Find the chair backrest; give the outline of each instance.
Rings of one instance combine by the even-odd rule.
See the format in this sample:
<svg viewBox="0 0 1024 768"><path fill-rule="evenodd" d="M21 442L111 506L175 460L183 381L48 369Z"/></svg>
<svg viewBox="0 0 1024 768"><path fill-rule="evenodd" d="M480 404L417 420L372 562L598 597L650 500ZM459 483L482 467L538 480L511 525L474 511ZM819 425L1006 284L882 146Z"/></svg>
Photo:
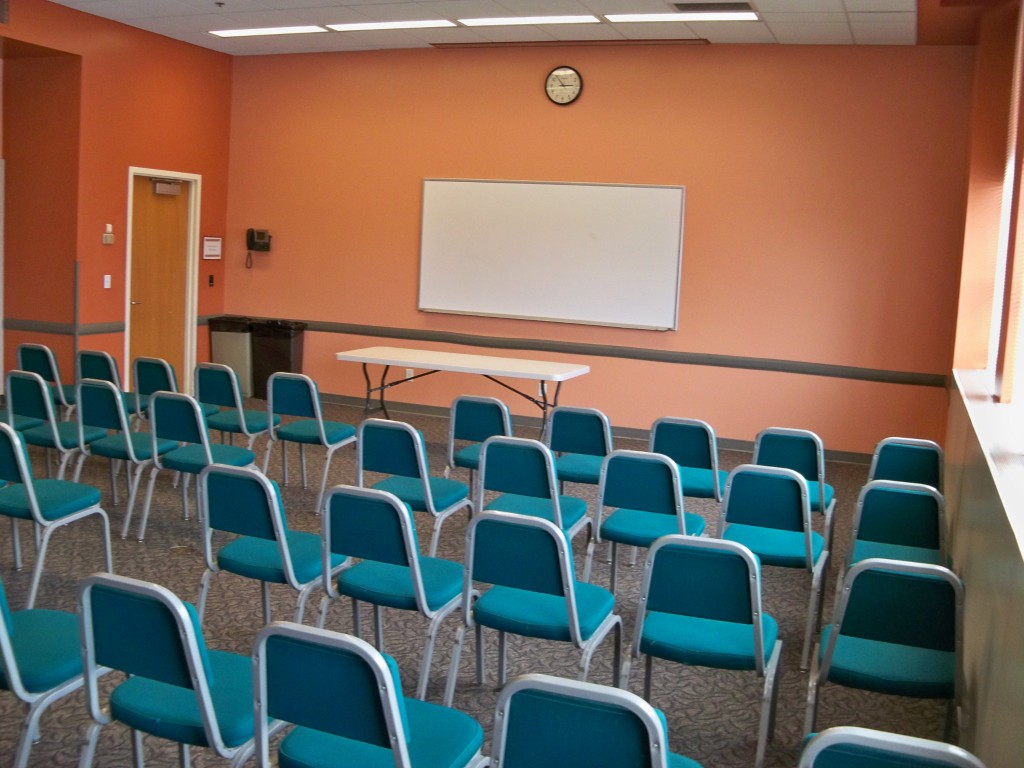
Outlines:
<svg viewBox="0 0 1024 768"><path fill-rule="evenodd" d="M367 643L352 636L287 622L273 622L258 632L254 652L254 683L257 706L256 717L256 742L260 765L270 765L268 719L276 719L393 751L395 768L407 768L410 764L407 743L407 721L397 665Z"/></svg>
<svg viewBox="0 0 1024 768"><path fill-rule="evenodd" d="M565 597L571 639L579 646L581 640L576 603L572 551L563 532L550 521L536 517L496 511L483 511L474 516L468 527L466 537L466 566L463 596L464 611L469 618L474 582L538 593Z"/></svg>
<svg viewBox="0 0 1024 768"><path fill-rule="evenodd" d="M159 391L178 392L178 384L176 375L169 362L161 358L137 357L133 362L133 369L132 386L137 395L151 395Z"/></svg>
<svg viewBox="0 0 1024 768"><path fill-rule="evenodd" d="M549 421L546 431L546 441L549 448L556 453L573 453L600 456L605 456L613 449L611 428L606 415L597 409L568 406L557 406L549 412Z"/></svg>
<svg viewBox="0 0 1024 768"><path fill-rule="evenodd" d="M777 427L770 427L760 432L756 437L752 464L787 468L797 471L809 482L824 482L825 472L825 463L823 443L818 435L808 430Z"/></svg>
<svg viewBox="0 0 1024 768"><path fill-rule="evenodd" d="M243 536L271 540L283 540L288 529L277 483L252 467L238 467L216 464L212 464L203 469L199 476L201 502L205 507L204 523L209 529L223 531Z"/></svg>
<svg viewBox="0 0 1024 768"><path fill-rule="evenodd" d="M478 494L488 490L500 493L511 493L540 498L557 499L557 484L552 453L544 444L534 439L515 437L494 436L487 439L482 446L480 460L480 472L481 480L478 486Z"/></svg>
<svg viewBox="0 0 1024 768"><path fill-rule="evenodd" d="M428 474L426 462L426 450L421 434L410 425L404 422L381 419L366 419L358 426L357 447L357 483L362 484L362 472L367 471L399 476L427 478Z"/></svg>
<svg viewBox="0 0 1024 768"><path fill-rule="evenodd" d="M127 434L129 430L129 423L121 394L111 382L102 380L88 378L79 381L76 387L76 401L78 405L77 418L80 447L86 445L84 430L88 427L97 427ZM131 441L126 439L125 446L130 455L135 457Z"/></svg>
<svg viewBox="0 0 1024 768"><path fill-rule="evenodd" d="M202 445L206 451L207 463L212 463L212 458L205 418L195 399L183 393L157 392L152 397L150 404L151 433L154 441L158 439L168 439L183 443ZM154 456L157 458L154 444Z"/></svg>
<svg viewBox="0 0 1024 768"><path fill-rule="evenodd" d="M110 354L104 351L88 350L80 350L76 356L76 381L88 378L110 381L120 390L122 387L117 362Z"/></svg>
<svg viewBox="0 0 1024 768"><path fill-rule="evenodd" d="M30 460L25 445L23 437L7 423L0 421L0 480L9 483L25 484L31 499L35 498L32 489Z"/></svg>
<svg viewBox="0 0 1024 768"><path fill-rule="evenodd" d="M717 441L714 431L708 423L702 420L671 417L664 417L656 420L652 425L649 441L649 451L666 455L679 465L692 468L714 470L718 470Z"/></svg>
<svg viewBox="0 0 1024 768"><path fill-rule="evenodd" d="M723 522L809 533L811 529L809 496L806 480L795 470L778 467L747 464L733 469L728 477L720 516Z"/></svg>
<svg viewBox="0 0 1024 768"><path fill-rule="evenodd" d="M195 389L196 397L200 402L223 407L240 409L242 404L241 394L237 376L234 370L226 365L214 363L198 363L195 369Z"/></svg>
<svg viewBox="0 0 1024 768"><path fill-rule="evenodd" d="M919 483L932 486L942 493L944 457L942 448L934 441L914 438L889 437L880 441L876 446L868 476L868 480L893 480Z"/></svg>
<svg viewBox="0 0 1024 768"><path fill-rule="evenodd" d="M837 636L844 635L882 642L959 653L962 633L963 586L959 578L948 569L942 566L878 558L872 558L857 563L846 572L836 607L833 632L829 639L830 650Z"/></svg>
<svg viewBox="0 0 1024 768"><path fill-rule="evenodd" d="M512 432L511 419L507 405L498 398L462 395L453 400L450 411L449 432L450 441L455 440L482 442L491 436L500 435L510 436Z"/></svg>
<svg viewBox="0 0 1024 768"><path fill-rule="evenodd" d="M958 746L932 740L852 726L830 728L815 735L807 741L801 753L798 768L986 768L981 760Z"/></svg>
<svg viewBox="0 0 1024 768"><path fill-rule="evenodd" d="M8 372L6 379L6 389L8 422L13 423L14 414L43 420L52 424L56 421L52 390L39 374L25 371L14 370Z"/></svg>
<svg viewBox="0 0 1024 768"><path fill-rule="evenodd" d="M538 674L530 674L515 678L502 689L496 705L491 759L504 768L573 768L577 766L613 765L619 768L665 768L668 764L668 739L664 720L654 708L640 697L623 689Z"/></svg>
<svg viewBox="0 0 1024 768"><path fill-rule="evenodd" d="M83 663L89 707L95 719L101 720L98 683L104 667L194 691L208 740L222 754L224 749L209 688L210 664L198 617L194 609L165 588L156 584L111 574L94 574L81 582L79 593L79 611L82 623Z"/></svg>
<svg viewBox="0 0 1024 768"><path fill-rule="evenodd" d="M322 412L317 383L311 378L301 373L275 372L268 378L268 410L271 415L275 414L322 420Z"/></svg>
<svg viewBox="0 0 1024 768"><path fill-rule="evenodd" d="M853 539L931 549L942 551L944 538L944 498L933 486L911 483L882 480L875 480L864 485L860 492L853 523Z"/></svg>
<svg viewBox="0 0 1024 768"><path fill-rule="evenodd" d="M61 381L58 367L55 356L49 347L41 344L23 343L17 347L17 369L37 373L48 383L60 385Z"/></svg>
<svg viewBox="0 0 1024 768"><path fill-rule="evenodd" d="M330 552L362 559L402 566L418 567L418 545L415 525L407 506L390 492L339 484L329 491L325 505L326 513L322 523L322 533L326 549Z"/></svg>
<svg viewBox="0 0 1024 768"><path fill-rule="evenodd" d="M642 625L648 611L753 626L754 652L758 672L763 672L766 657L760 619L762 615L762 598L761 575L758 560L749 549L738 543L724 540L671 534L657 539L650 547L645 565L637 614L639 626L634 636L634 654L639 655Z"/></svg>
<svg viewBox="0 0 1024 768"><path fill-rule="evenodd" d="M660 454L627 450L616 450L606 456L602 465L598 494L598 504L599 514L605 507L622 508L677 516L680 522L681 533L685 533L682 489L677 464L668 457Z"/></svg>

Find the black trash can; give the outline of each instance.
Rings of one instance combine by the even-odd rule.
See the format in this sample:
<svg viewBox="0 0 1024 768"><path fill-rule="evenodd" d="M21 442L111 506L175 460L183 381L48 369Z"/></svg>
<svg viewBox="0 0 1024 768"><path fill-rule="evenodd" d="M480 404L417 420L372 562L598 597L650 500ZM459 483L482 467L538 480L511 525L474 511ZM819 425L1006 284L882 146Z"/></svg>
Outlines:
<svg viewBox="0 0 1024 768"><path fill-rule="evenodd" d="M284 320L261 320L251 322L252 349L253 397L267 399L267 380L273 373L282 371L293 372L301 372L302 366L304 330L308 325L303 322Z"/></svg>
<svg viewBox="0 0 1024 768"><path fill-rule="evenodd" d="M210 331L211 357L212 362L226 365L234 369L238 377L241 394L246 397L251 396L253 383L252 364L251 318L243 316L221 316L209 318L208 323Z"/></svg>

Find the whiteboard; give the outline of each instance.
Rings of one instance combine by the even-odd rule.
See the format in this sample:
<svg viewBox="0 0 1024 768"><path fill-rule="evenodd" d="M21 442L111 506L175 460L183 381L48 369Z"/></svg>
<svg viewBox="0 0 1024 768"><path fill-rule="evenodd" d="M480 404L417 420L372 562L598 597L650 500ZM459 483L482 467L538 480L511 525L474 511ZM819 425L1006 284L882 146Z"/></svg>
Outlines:
<svg viewBox="0 0 1024 768"><path fill-rule="evenodd" d="M515 181L424 179L418 307L425 311L662 330L677 328L682 249L685 187Z"/></svg>

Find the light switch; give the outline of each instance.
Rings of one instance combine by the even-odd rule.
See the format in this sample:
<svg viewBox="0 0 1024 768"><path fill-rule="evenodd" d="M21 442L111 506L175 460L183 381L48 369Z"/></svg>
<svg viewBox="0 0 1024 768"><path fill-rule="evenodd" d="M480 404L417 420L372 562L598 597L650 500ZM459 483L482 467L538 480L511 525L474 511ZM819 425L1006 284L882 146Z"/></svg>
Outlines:
<svg viewBox="0 0 1024 768"><path fill-rule="evenodd" d="M111 274L105 274L103 277L103 287L106 289L110 289L112 285L111 278Z"/></svg>

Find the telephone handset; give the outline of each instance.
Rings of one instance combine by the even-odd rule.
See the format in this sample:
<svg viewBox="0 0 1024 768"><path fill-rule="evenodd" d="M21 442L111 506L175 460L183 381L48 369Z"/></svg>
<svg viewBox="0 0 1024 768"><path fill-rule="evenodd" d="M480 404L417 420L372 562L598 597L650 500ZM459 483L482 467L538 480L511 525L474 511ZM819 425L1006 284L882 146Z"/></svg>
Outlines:
<svg viewBox="0 0 1024 768"><path fill-rule="evenodd" d="M249 251L254 251L269 252L271 249L271 236L267 230L248 228L246 235L246 246Z"/></svg>

